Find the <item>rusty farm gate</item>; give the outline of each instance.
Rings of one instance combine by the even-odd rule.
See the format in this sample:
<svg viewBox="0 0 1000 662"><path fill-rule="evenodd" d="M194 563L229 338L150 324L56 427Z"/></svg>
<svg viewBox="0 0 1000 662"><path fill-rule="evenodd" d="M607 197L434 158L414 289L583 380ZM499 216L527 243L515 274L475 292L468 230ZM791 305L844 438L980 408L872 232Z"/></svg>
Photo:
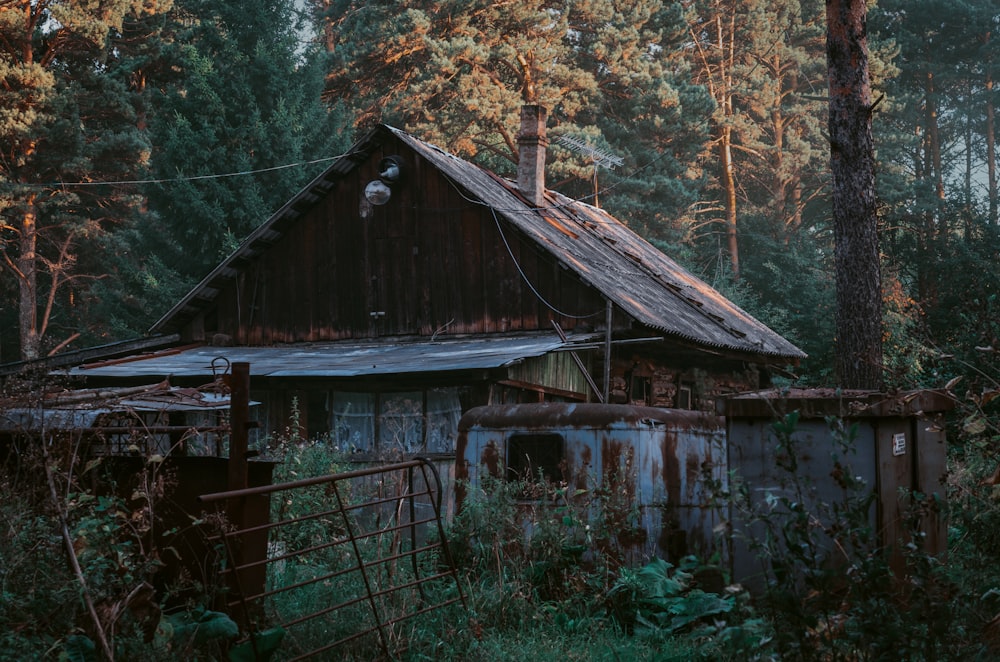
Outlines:
<svg viewBox="0 0 1000 662"><path fill-rule="evenodd" d="M388 659L406 648L408 622L415 617L467 604L447 544L441 518L441 481L433 464L421 458L409 461L284 483L203 495L199 500L239 519L248 512L269 511L270 517L257 515L249 524L218 517L223 524L209 539L222 548L227 562L219 577L229 586L225 608L241 625L240 644L251 649L256 659L265 659L279 639L283 659L330 659L378 651Z"/></svg>

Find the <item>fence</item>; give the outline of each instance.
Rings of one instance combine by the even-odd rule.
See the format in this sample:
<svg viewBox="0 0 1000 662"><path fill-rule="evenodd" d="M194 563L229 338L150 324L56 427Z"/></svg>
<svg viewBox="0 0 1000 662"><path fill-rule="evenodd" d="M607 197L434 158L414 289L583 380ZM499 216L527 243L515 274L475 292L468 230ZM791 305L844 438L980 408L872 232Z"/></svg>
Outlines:
<svg viewBox="0 0 1000 662"><path fill-rule="evenodd" d="M243 648L249 647L255 659L266 659L273 641L281 640L282 659L300 660L315 656L369 657L376 646L386 659L406 649L406 621L452 605L467 606L446 541L441 519L441 480L433 464L423 458L410 461L280 484L202 495L199 500L229 513L228 522L209 538L224 548L227 564L222 574L229 588L226 610L240 622Z"/></svg>

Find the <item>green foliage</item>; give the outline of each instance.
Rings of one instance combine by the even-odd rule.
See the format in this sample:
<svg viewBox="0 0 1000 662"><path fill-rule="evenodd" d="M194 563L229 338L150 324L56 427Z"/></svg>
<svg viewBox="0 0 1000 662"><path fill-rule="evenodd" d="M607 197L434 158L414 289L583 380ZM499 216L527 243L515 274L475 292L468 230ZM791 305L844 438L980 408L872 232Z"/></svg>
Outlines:
<svg viewBox="0 0 1000 662"><path fill-rule="evenodd" d="M4 461L0 466L0 488L7 495L0 504L0 648L12 659L36 659L57 655L67 660L103 658L103 639L117 659L176 660L178 654L195 655L210 649L221 650L218 640L223 637L221 616L207 617L197 601L204 598L204 588L182 577L169 587L160 586L161 555L175 552L160 547L158 511L164 492L164 478L158 462L148 462L134 478L110 467L103 456L89 457L89 448L76 437L49 434L43 454L39 440L26 434L4 444ZM183 610L195 616L164 615L164 608L172 597L171 609L176 611L180 592L190 597ZM183 641L173 636L185 618L205 631L183 630ZM136 485L123 493L118 481ZM77 575L71 561L80 568Z"/></svg>
<svg viewBox="0 0 1000 662"><path fill-rule="evenodd" d="M335 105L329 108L319 100L323 83L322 56L315 48L300 48L302 38L308 35L308 26L299 25L293 4L261 2L239 4L184 0L173 16L166 52L174 73L155 94L156 113L151 116L150 131L153 144L151 175L164 181L147 189L151 215L137 230L141 244L159 259L159 265L137 265L157 278L160 266L167 265L185 285L192 286L328 163L306 165L301 162L334 157L346 148L348 136ZM238 175L261 169L268 172Z"/></svg>
<svg viewBox="0 0 1000 662"><path fill-rule="evenodd" d="M281 628L272 628L263 632L253 635L253 641L248 640L229 649L228 658L230 662L267 662L278 650L285 635L285 630Z"/></svg>
<svg viewBox="0 0 1000 662"><path fill-rule="evenodd" d="M757 497L744 483L738 491L737 505L745 516L746 530L739 532L758 556L766 582L757 606L773 625L774 646L782 659L830 660L901 660L956 659L985 652L981 643L969 640L963 604L969 597L954 579L956 567L950 569L922 547L921 521L928 514L940 515L940 504L921 494L900 494L909 503L907 520L912 526L903 542L881 541L872 524L874 492L851 470L850 462L856 431L834 419L829 420L832 443L833 477L842 490L842 498L824 501L798 468L804 451L795 411L773 424L774 454L782 488ZM893 570L890 554L894 547L903 558L904 571Z"/></svg>
<svg viewBox="0 0 1000 662"><path fill-rule="evenodd" d="M354 111L359 127L385 121L508 176L516 162L520 106L527 100L548 107L553 127L549 177L567 195L594 200L595 167L592 160L559 146L556 137L564 134L623 157L630 175L627 179L601 169L597 174L600 203L652 234L669 234L675 214L696 201L697 177L686 168L701 145L711 101L702 88L691 84L682 55L688 38L682 3L641 0L625 6L606 0L574 0L563 3L513 2L400 0L376 4L359 1L321 3L327 36L333 43L326 95L329 99L343 100Z"/></svg>
<svg viewBox="0 0 1000 662"><path fill-rule="evenodd" d="M506 481L486 476L462 507L449 530L452 552L471 585L474 621L502 631L524 632L528 621L566 635L622 632L619 645L630 646L645 660L652 653L644 648L676 650L679 659L737 659L765 639L762 624L743 622L748 609L746 593L736 587L724 595L709 593L696 578L704 568L694 557L686 558L680 570L657 558L639 570L633 570L615 543L615 534L621 531L621 508L610 484L607 489L571 490L534 479ZM467 645L479 646L487 635L477 635L477 641ZM738 635L733 627L741 627L752 634Z"/></svg>
<svg viewBox="0 0 1000 662"><path fill-rule="evenodd" d="M168 641L178 652L200 648L235 638L238 634L239 630L235 622L223 613L200 608L190 611L185 611L165 617L158 630L157 635Z"/></svg>
<svg viewBox="0 0 1000 662"><path fill-rule="evenodd" d="M169 7L169 3L134 3L121 0L106 3L46 2L19 1L7 5L0 21L0 76L4 81L4 111L0 111L0 253L5 265L0 276L16 288L17 338L4 337L6 346L19 346L21 358L35 358L48 348L79 333L102 335L101 320L84 316L76 301L87 296L89 286L109 273L98 248L102 239L140 212L141 202L133 188L116 183L96 187L96 181L118 182L134 178L149 158L149 145L141 128L142 90L135 82L143 77L133 56L137 43L152 38L148 33L139 38L129 27Z"/></svg>

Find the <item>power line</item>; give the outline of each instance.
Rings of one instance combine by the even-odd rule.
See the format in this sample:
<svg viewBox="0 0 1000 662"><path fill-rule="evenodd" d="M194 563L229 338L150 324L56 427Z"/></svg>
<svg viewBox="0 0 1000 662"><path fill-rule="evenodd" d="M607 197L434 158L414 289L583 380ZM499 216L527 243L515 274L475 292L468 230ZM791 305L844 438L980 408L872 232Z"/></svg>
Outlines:
<svg viewBox="0 0 1000 662"><path fill-rule="evenodd" d="M165 178L132 180L94 181L59 181L35 184L26 183L4 182L8 185L48 188L85 187L92 186L105 186L112 185L117 186L174 183L254 175L286 169L308 166L340 159L350 153L346 153L335 156L257 169L223 173Z"/></svg>

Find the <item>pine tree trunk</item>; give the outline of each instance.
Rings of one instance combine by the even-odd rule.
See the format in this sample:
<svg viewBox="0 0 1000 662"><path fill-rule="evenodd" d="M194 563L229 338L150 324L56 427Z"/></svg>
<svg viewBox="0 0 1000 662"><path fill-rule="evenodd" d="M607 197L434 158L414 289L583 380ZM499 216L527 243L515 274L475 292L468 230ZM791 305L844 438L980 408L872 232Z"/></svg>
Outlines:
<svg viewBox="0 0 1000 662"><path fill-rule="evenodd" d="M720 54L719 79L720 102L723 112L723 123L719 140L721 179L723 191L726 220L726 243L729 256L732 277L738 281L740 275L740 265L737 220L737 196L732 147L732 130L730 122L733 116L733 99L734 89L732 74L734 62L735 14L730 15L728 26L723 26L723 18L720 13L716 18L717 42L716 46ZM728 38L726 31L728 27Z"/></svg>
<svg viewBox="0 0 1000 662"><path fill-rule="evenodd" d="M720 164L725 202L727 248L729 255L730 267L733 278L738 280L740 275L738 234L737 233L737 201L731 143L731 130L728 126L723 128L723 132L719 143L720 153Z"/></svg>
<svg viewBox="0 0 1000 662"><path fill-rule="evenodd" d="M873 140L871 124L871 90L868 65L866 11L866 0L827 0L827 56L829 79L829 130L831 146L837 299L837 369L840 386L847 388L879 389L882 385L881 292Z"/></svg>
<svg viewBox="0 0 1000 662"><path fill-rule="evenodd" d="M998 191L996 165L995 110L993 100L993 92L994 82L992 74L992 65L991 61L985 69L986 109L986 123L985 132L988 179L989 218L991 224L998 224ZM989 32L985 40L989 42Z"/></svg>
<svg viewBox="0 0 1000 662"><path fill-rule="evenodd" d="M937 92L933 73L928 71L925 75L925 115L928 157L934 179L935 194L939 201L944 201L945 193L943 181L943 172L937 101ZM937 219L939 223L941 219Z"/></svg>
<svg viewBox="0 0 1000 662"><path fill-rule="evenodd" d="M22 218L20 231L19 254L17 261L19 289L19 326L21 358L27 360L38 358L40 342L37 321L37 267L36 260L37 238L37 221L33 197L27 201L27 207Z"/></svg>

